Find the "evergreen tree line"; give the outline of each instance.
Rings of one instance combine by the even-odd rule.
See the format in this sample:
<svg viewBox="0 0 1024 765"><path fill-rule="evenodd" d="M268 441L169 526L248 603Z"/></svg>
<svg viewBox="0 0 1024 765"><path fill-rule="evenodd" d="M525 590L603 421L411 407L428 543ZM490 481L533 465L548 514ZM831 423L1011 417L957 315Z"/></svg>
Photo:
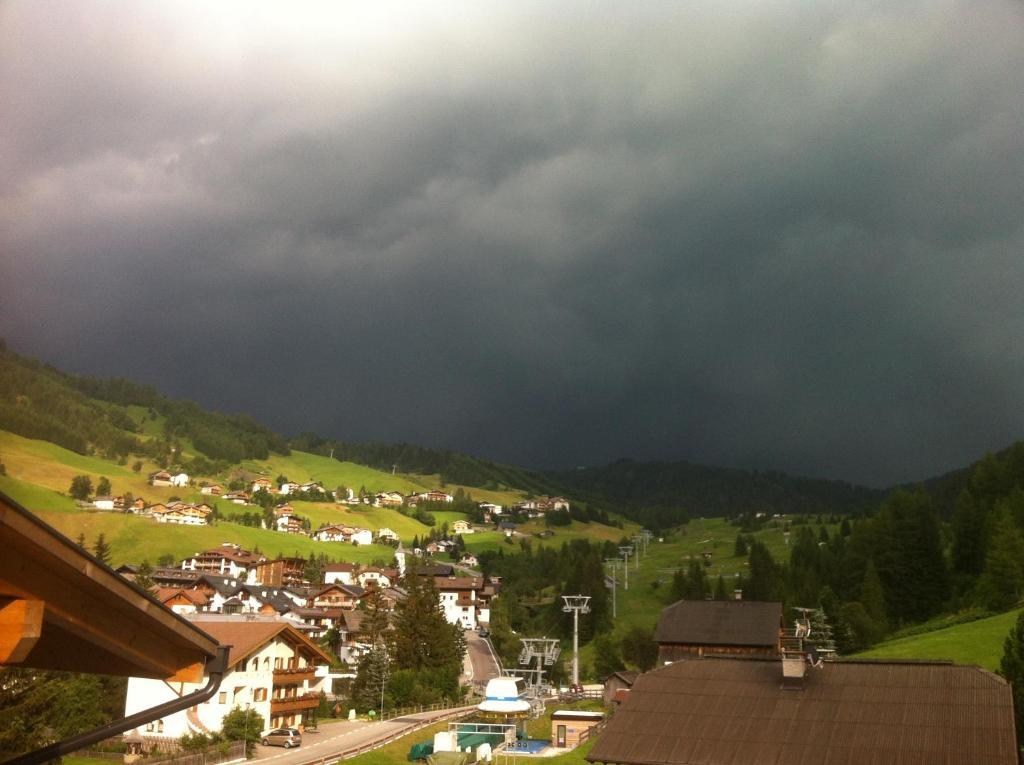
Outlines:
<svg viewBox="0 0 1024 765"><path fill-rule="evenodd" d="M372 593L361 604L364 613L360 637L372 647L360 660L351 691L351 704L362 711L436 703L443 700L458 701L463 693L459 683L466 647L462 628L447 621L440 607L438 594L432 578L417 576L411 568L401 582L408 596L397 604L390 620L379 597Z"/></svg>
<svg viewBox="0 0 1024 765"><path fill-rule="evenodd" d="M520 648L519 637L555 637L568 641L572 634L572 616L563 612L562 595L590 595L590 613L580 619L580 642L586 643L612 627L610 595L606 586L603 565L604 557L618 557L618 550L613 542L600 544L578 539L558 547L540 547L535 550L531 544L524 544L520 554L505 555L503 550L482 552L478 556L484 576L498 575L502 577L502 594L492 602L490 627L492 643L506 666L516 667ZM556 681L564 678L564 667L554 667L550 677Z"/></svg>
<svg viewBox="0 0 1024 765"><path fill-rule="evenodd" d="M943 612L971 609L998 612L1016 606L1024 596L1024 444L1017 444L998 455L989 454L966 471L956 474L957 493L946 523L942 516L945 509L941 493L931 493L922 487L894 491L874 513L843 520L838 533L830 537L823 526L817 533L809 526L792 522L789 561L777 563L764 545L744 533L737 535L735 555L747 557L748 572L736 586L743 588L743 598L781 601L787 606L822 607L834 629L834 636L840 652L858 651L883 638L890 630L927 620ZM673 581L672 597L722 596L713 583L700 580L699 572L692 568ZM740 528L754 528L749 522Z"/></svg>
<svg viewBox="0 0 1024 765"><path fill-rule="evenodd" d="M0 428L30 438L46 440L81 454L96 454L125 463L130 455L148 456L158 461L175 441L190 440L206 459L199 472L216 472L216 468L248 458L266 459L271 452L289 454L287 440L244 415L227 415L205 411L194 402L172 400L161 395L153 388L122 379L102 379L66 374L50 366L14 353L0 339ZM146 407L148 419L165 416L163 439L140 439L141 425L125 409L131 405Z"/></svg>

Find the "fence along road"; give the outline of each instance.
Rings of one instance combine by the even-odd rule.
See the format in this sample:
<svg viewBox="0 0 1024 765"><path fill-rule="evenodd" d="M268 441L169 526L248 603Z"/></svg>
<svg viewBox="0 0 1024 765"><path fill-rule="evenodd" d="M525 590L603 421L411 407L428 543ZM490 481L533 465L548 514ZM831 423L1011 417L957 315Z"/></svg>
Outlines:
<svg viewBox="0 0 1024 765"><path fill-rule="evenodd" d="M306 732L303 736L303 745L299 748L290 750L274 747L257 746L256 759L261 763L271 763L275 765L328 765L380 747L410 733L440 721L466 716L476 709L475 705L426 710L378 722L361 721L333 723L321 726L318 732Z"/></svg>

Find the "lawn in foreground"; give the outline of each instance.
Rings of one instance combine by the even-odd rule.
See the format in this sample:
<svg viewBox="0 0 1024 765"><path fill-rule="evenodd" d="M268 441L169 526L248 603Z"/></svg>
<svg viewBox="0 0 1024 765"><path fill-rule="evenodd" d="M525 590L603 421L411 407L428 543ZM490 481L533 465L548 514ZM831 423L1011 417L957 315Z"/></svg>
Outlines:
<svg viewBox="0 0 1024 765"><path fill-rule="evenodd" d="M868 651L856 655L852 658L931 659L948 659L960 664L972 664L994 671L998 668L1003 652L1003 644L1021 611L1019 609L976 621L931 632L885 642Z"/></svg>

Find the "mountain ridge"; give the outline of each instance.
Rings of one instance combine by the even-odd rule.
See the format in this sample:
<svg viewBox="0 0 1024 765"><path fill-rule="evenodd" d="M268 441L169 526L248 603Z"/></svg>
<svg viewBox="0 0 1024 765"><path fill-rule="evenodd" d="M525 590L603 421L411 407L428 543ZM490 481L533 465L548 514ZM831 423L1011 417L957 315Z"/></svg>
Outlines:
<svg viewBox="0 0 1024 765"><path fill-rule="evenodd" d="M531 494L560 494L662 529L697 516L725 516L751 512L854 513L869 511L900 485L879 490L839 480L795 476L779 471L720 467L679 460L640 461L626 457L603 465L551 470L529 469L450 450L400 442L351 442L306 432L288 439L244 414L226 414L208 410L193 402L166 397L155 388L123 378L96 378L70 374L32 358L19 355L0 342L0 429L52 442L83 454L95 453L123 461L136 454L158 461L188 465L197 473L214 473L248 459L265 459L272 454L287 455L292 448L389 472L398 468L406 474L436 474L442 482L493 490L516 490ZM912 485L925 487L943 509L951 508L954 497L977 462Z"/></svg>

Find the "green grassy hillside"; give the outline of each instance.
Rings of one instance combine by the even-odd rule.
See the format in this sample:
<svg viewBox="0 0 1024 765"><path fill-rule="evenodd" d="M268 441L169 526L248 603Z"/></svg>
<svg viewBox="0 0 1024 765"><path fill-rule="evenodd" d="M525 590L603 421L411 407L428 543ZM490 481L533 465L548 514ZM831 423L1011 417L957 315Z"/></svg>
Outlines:
<svg viewBox="0 0 1024 765"><path fill-rule="evenodd" d="M297 554L304 557L323 553L336 560L367 562L378 560L390 562L393 557L393 549L385 546L356 546L340 543L316 542L307 537L248 527L222 522L214 526L192 527L157 523L151 519L112 513L81 512L73 513L44 511L36 515L72 540L84 533L89 548L101 532L111 546L112 563L116 566L122 563L136 563L146 558L154 563L161 555L170 554L179 559L226 542L236 543L248 549L256 549L269 556Z"/></svg>
<svg viewBox="0 0 1024 765"><path fill-rule="evenodd" d="M997 669L1003 653L1003 643L1020 613L1020 609L975 621L921 634L888 641L856 656L860 658L925 659L947 659L963 664L974 664L993 671Z"/></svg>
<svg viewBox="0 0 1024 765"><path fill-rule="evenodd" d="M83 455L51 443L0 431L0 458L8 473L0 478L0 489L74 540L82 533L90 546L101 531L111 544L115 563L134 562L170 554L178 558L224 542L232 542L270 554L321 554L345 561L391 560L391 549L377 546L357 548L336 543L318 543L304 537L223 522L213 527L187 527L159 524L148 518L83 511L66 495L73 476L87 474L96 482L102 475L110 479L114 494L130 493L150 501L166 501L176 496L188 501L216 501L199 493L198 488L150 487L146 475L160 466L146 460L140 472L101 457ZM330 489L341 485L370 491L393 490L409 493L438 487L437 476L396 475L359 465L301 451L293 451L288 455L273 455L263 460L247 460L239 466L248 473L276 477L282 474L295 481L318 480ZM394 509L294 501L295 510L314 525L341 523L372 529L391 528L406 542L428 535L432 528ZM559 545L573 538L616 539L637 529L631 525L624 531L603 525L578 523L556 529L556 537L544 540L534 539L534 544ZM503 536L495 531L466 536L468 549L477 550L504 546ZM489 491L465 487L476 499L512 504L523 497L519 492ZM222 513L257 512L257 507L216 503ZM440 511L436 513L437 526L465 517L462 513ZM219 474L193 478L226 483L239 467ZM521 527L528 534L544 529L538 522ZM449 492L459 487L447 485Z"/></svg>
<svg viewBox="0 0 1024 765"><path fill-rule="evenodd" d="M641 557L639 569L634 558L629 563L629 591L623 589L625 579L621 566L618 573L620 584L617 590L617 616L612 634L618 640L633 626L653 628L657 621L661 610L671 602L670 589L674 570L685 567L696 557L700 557L705 550L712 553L711 565L706 570L713 587L719 575L724 577L727 589L731 592L738 574L746 574L747 558L734 556L735 539L739 531L736 527L719 518L695 519L659 542L656 538L649 543L647 555ZM781 526L766 528L748 535L763 542L776 560L788 560L789 550ZM593 646L588 644L581 648L581 665L589 667L593 660ZM831 534L836 528L828 526Z"/></svg>
<svg viewBox="0 0 1024 765"><path fill-rule="evenodd" d="M24 506L39 511L76 512L77 508L74 502L70 497L55 491L7 476L0 476L0 490Z"/></svg>

